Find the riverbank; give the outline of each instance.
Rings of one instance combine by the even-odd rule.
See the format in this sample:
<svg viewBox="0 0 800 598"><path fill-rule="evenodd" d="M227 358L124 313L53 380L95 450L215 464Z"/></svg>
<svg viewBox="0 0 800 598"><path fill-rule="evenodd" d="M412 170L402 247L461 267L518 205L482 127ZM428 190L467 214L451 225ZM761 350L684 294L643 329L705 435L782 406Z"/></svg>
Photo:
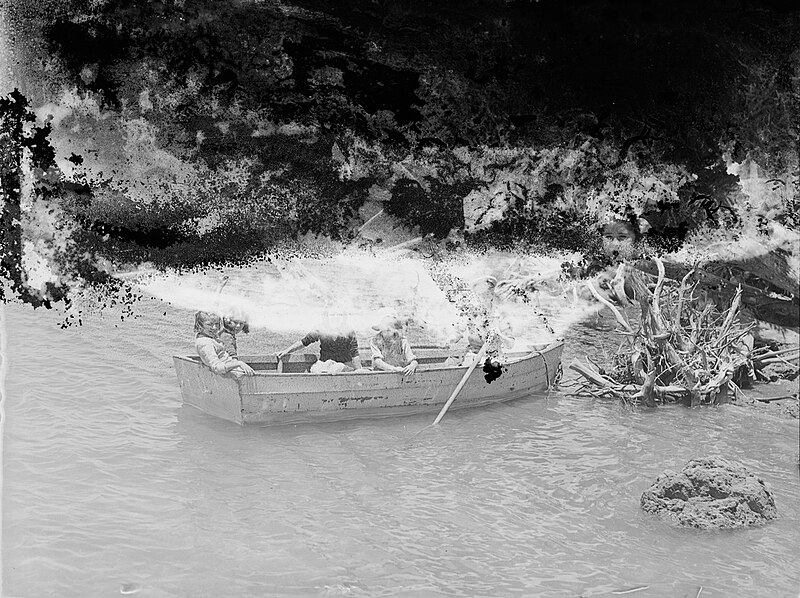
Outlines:
<svg viewBox="0 0 800 598"><path fill-rule="evenodd" d="M800 419L800 380L796 376L793 380L781 379L767 383L755 383L751 389L745 389L741 395L737 395L731 403L762 412L793 419Z"/></svg>

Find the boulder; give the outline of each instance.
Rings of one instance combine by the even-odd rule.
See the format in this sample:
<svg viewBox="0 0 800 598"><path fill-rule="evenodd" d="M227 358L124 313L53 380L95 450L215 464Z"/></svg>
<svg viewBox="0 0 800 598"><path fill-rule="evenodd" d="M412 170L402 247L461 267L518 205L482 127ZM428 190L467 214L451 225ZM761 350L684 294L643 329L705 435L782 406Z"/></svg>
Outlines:
<svg viewBox="0 0 800 598"><path fill-rule="evenodd" d="M761 525L778 517L773 495L762 480L743 467L720 457L693 459L678 473L668 470L660 475L652 486L641 495L641 508L647 512L661 515L681 526L705 529L735 528Z"/></svg>
<svg viewBox="0 0 800 598"><path fill-rule="evenodd" d="M478 189L470 192L463 200L463 211L466 230L471 233L487 228L492 224L503 219L512 206L512 200L504 189Z"/></svg>

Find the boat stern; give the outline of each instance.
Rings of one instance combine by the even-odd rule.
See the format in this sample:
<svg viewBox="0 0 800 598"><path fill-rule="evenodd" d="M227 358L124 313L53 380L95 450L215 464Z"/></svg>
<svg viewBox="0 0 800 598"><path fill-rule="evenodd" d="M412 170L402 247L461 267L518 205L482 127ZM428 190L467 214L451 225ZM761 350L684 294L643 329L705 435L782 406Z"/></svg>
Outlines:
<svg viewBox="0 0 800 598"><path fill-rule="evenodd" d="M243 425L242 401L238 382L233 377L216 375L196 358L176 355L173 360L184 403L189 404L207 413Z"/></svg>

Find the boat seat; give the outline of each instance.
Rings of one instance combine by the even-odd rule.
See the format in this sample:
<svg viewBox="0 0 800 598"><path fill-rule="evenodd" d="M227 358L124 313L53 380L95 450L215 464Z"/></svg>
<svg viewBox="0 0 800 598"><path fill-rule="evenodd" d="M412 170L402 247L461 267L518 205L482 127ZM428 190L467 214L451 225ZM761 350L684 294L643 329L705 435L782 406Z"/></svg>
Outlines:
<svg viewBox="0 0 800 598"><path fill-rule="evenodd" d="M311 367L319 358L313 354L301 354L293 353L283 358L283 373L308 373ZM258 356L253 356L243 355L238 357L247 363L256 371L277 371L277 358L273 355L266 356L262 355Z"/></svg>

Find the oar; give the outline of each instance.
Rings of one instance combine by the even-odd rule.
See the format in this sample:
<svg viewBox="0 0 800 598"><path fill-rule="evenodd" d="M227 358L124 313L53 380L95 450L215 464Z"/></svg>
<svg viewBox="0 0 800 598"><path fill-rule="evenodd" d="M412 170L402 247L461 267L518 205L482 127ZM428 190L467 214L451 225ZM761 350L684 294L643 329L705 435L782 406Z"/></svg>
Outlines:
<svg viewBox="0 0 800 598"><path fill-rule="evenodd" d="M283 373L283 371L284 367L282 358L278 358L277 361L277 373Z"/></svg>
<svg viewBox="0 0 800 598"><path fill-rule="evenodd" d="M476 367L484 358L487 348L489 342L487 337L487 340L480 349L474 362L469 367L459 383L439 413L432 425L437 425L443 417L466 383L469 377Z"/></svg>
<svg viewBox="0 0 800 598"><path fill-rule="evenodd" d="M218 313L222 310L222 293L229 281L229 275L223 276L221 284L217 287L216 295L214 301L214 311Z"/></svg>

